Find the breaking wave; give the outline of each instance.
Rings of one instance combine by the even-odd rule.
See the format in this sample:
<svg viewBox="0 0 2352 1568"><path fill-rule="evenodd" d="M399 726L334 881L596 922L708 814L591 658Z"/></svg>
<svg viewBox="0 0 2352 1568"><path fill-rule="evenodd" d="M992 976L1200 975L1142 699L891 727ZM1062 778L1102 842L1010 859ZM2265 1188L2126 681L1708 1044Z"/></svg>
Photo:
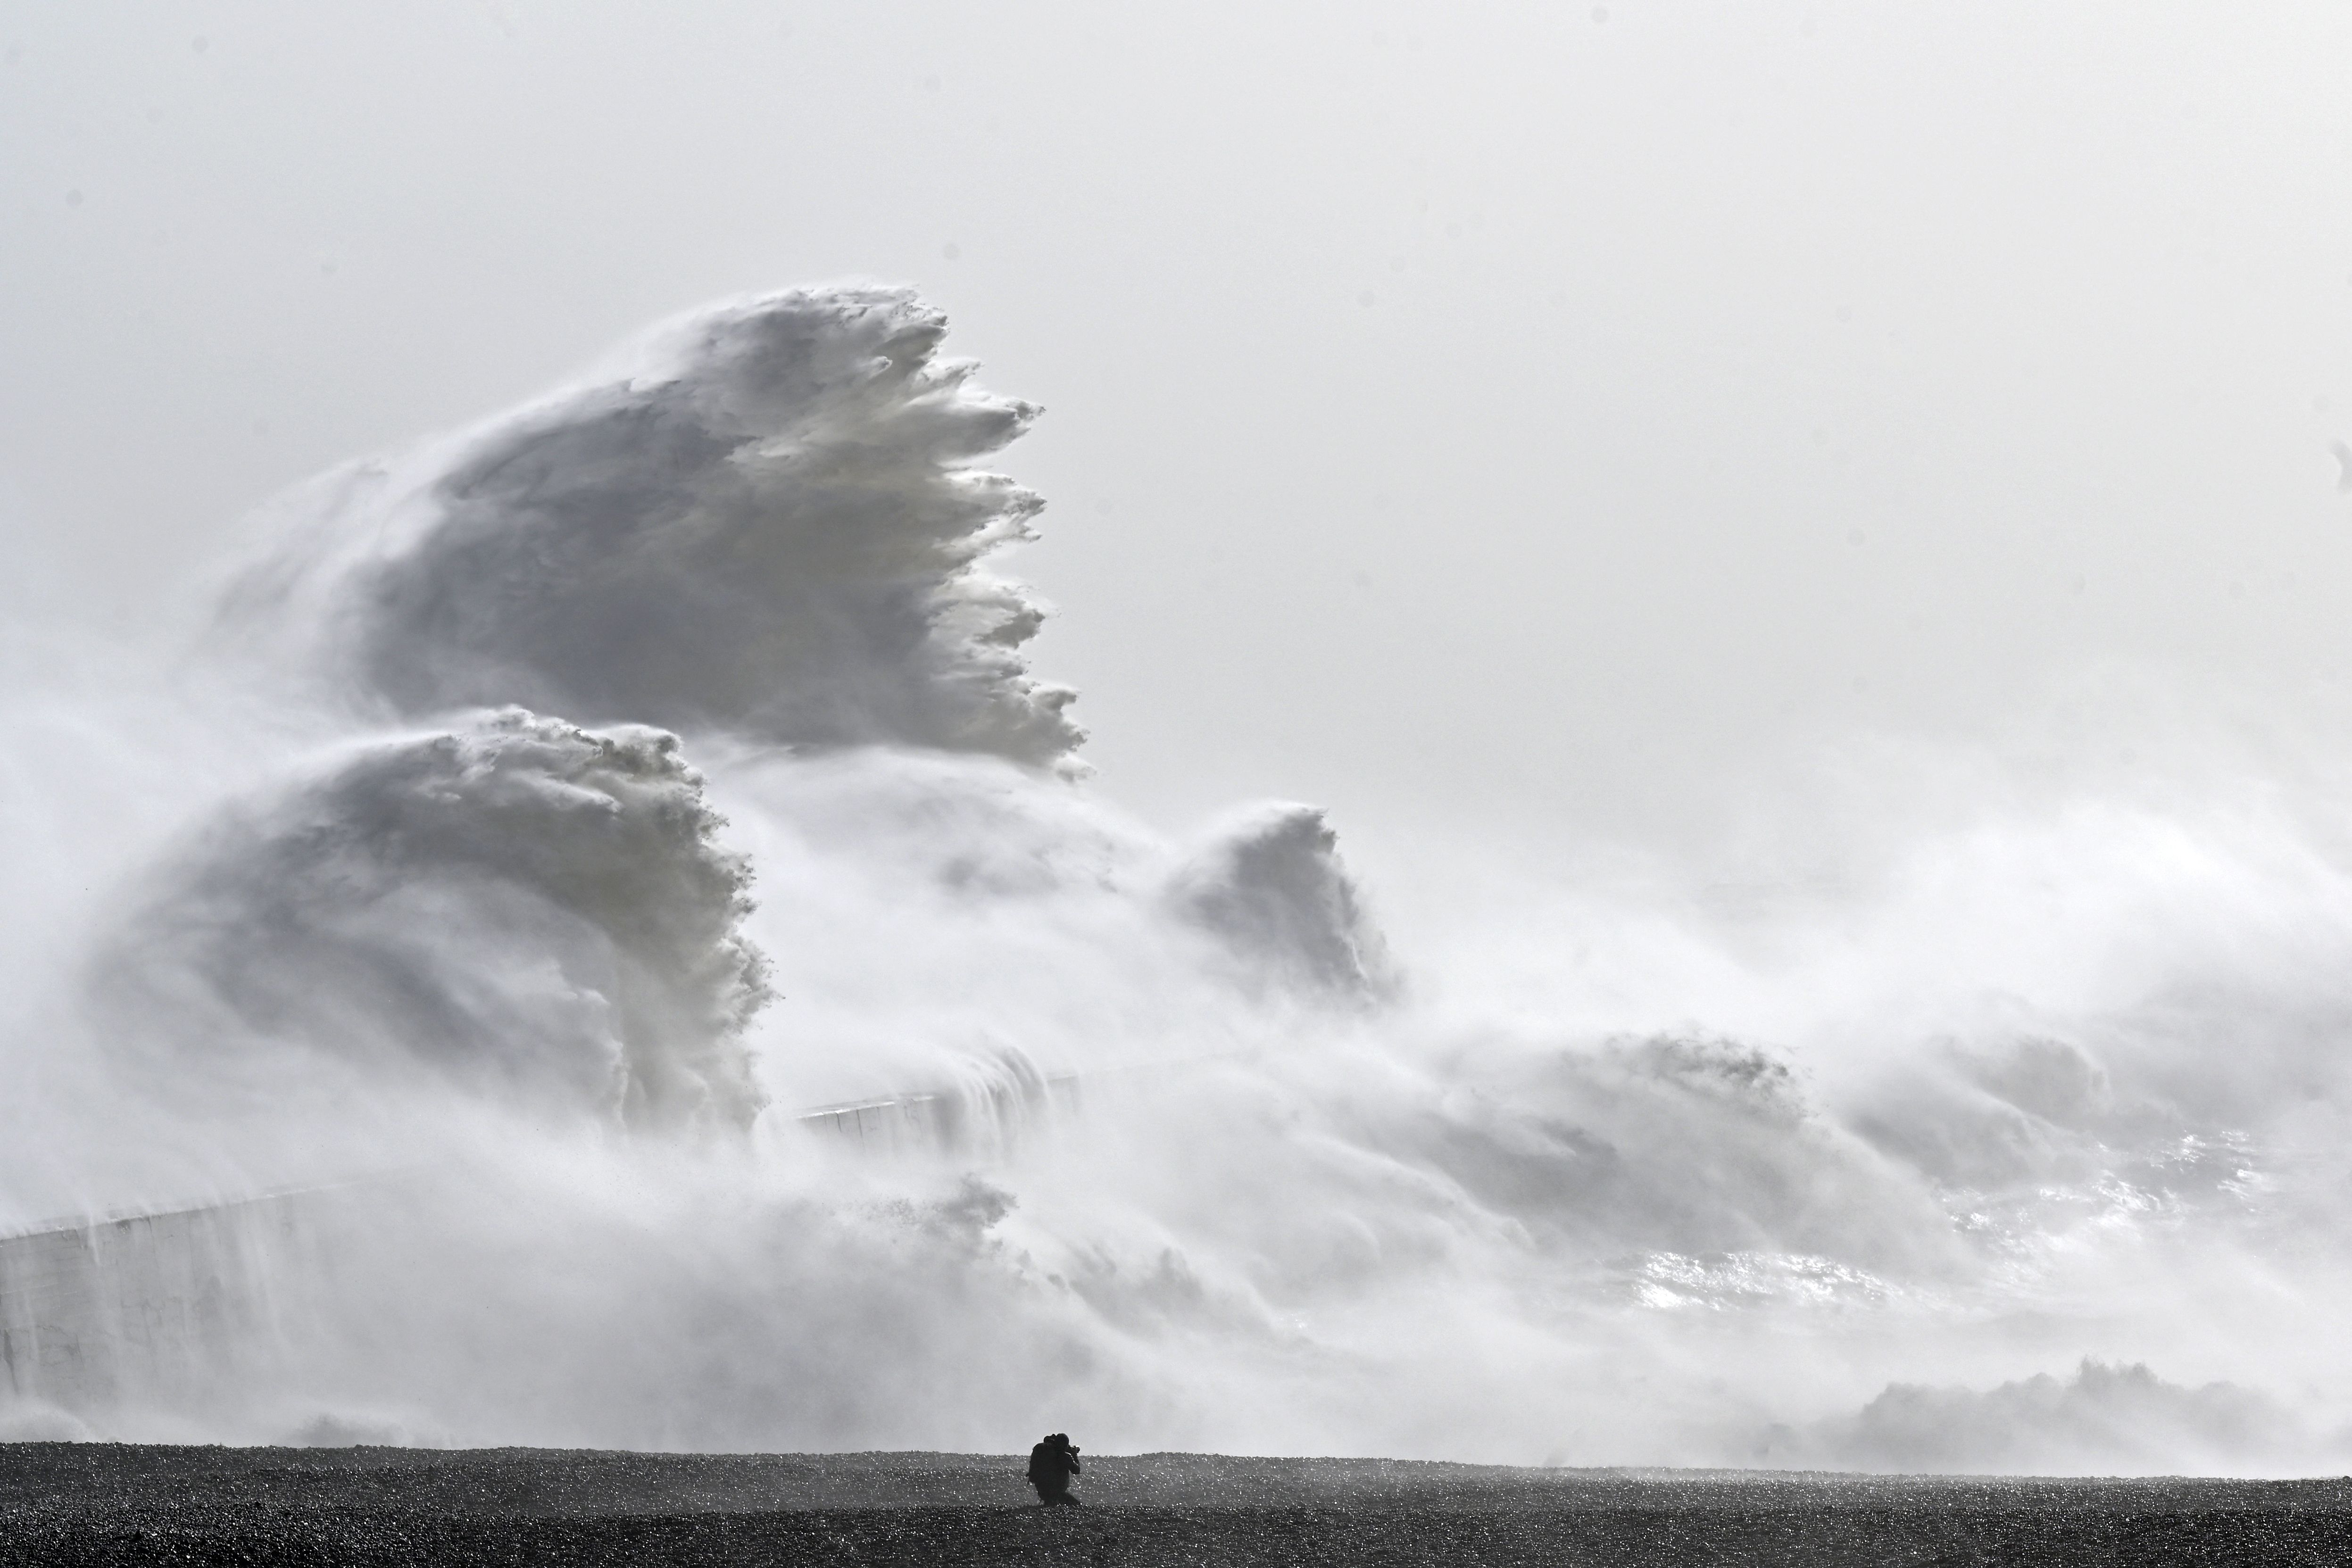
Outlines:
<svg viewBox="0 0 2352 1568"><path fill-rule="evenodd" d="M940 355L945 319L905 290L817 288L734 302L664 328L579 386L401 458L344 469L281 500L175 701L109 686L17 703L18 946L0 1108L0 1434L731 1448L1012 1447L1057 1428L1097 1447L1369 1452L1527 1462L2289 1469L2337 1463L2352 1376L2335 1330L2352 1241L2338 1208L2352 1000L2352 865L2325 803L2264 787L2105 794L1868 828L1869 873L1827 892L1796 878L1727 898L1654 865L1589 886L1496 892L1477 919L1390 936L1318 808L1255 804L1175 842L1126 816L1085 782L1067 694L1025 667L1041 608L988 559L1026 534L1038 499L982 466L1036 415Z"/></svg>
<svg viewBox="0 0 2352 1568"><path fill-rule="evenodd" d="M1319 809L1294 803L1269 803L1244 811L1214 831L1180 871L1171 889L1175 906L1185 917L1221 940L1239 966L1272 978L1299 983L1333 994L1371 998L1388 995L1397 985L1382 941L1361 908L1360 896L1337 858L1338 838Z"/></svg>
<svg viewBox="0 0 2352 1568"><path fill-rule="evenodd" d="M713 843L719 822L670 734L631 727L600 734L508 708L451 731L365 744L317 779L225 811L154 883L94 961L90 985L119 1049L179 1056L145 1066L170 1083L283 1092L288 1046L358 1069L416 1065L543 1114L552 1111L636 1127L747 1127L757 1109L741 1031L767 998L765 962L739 929L750 907L748 865Z"/></svg>
<svg viewBox="0 0 2352 1568"><path fill-rule="evenodd" d="M296 537L232 590L223 633L276 659L323 665L359 705L409 716L510 703L585 722L730 729L777 744L890 743L990 753L1040 766L1066 757L1081 737L1063 713L1071 693L1028 679L1019 651L1044 621L1034 600L979 565L992 549L1025 537L1039 497L974 464L1017 436L1040 411L978 390L971 364L940 358L946 318L904 289L791 291L712 310L656 331L610 375L403 462L361 466L313 487Z"/></svg>

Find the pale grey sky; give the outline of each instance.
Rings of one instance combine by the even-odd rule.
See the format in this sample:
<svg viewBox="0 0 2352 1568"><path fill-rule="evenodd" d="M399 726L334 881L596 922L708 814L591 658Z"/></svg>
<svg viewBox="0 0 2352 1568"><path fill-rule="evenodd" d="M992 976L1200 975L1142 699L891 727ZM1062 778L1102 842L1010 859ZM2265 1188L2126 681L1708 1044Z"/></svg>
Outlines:
<svg viewBox="0 0 2352 1568"><path fill-rule="evenodd" d="M25 4L0 5L0 517L14 608L132 632L169 617L255 502L334 461L401 444L539 392L651 319L730 292L856 276L914 283L948 309L990 385L1049 407L1005 466L1049 497L1045 541L1013 563L1062 605L1035 664L1078 687L1107 789L1172 824L1252 793L1312 798L1376 842L1443 820L1565 836L1675 832L1762 761L1865 729L1987 737L2046 713L2052 690L2118 661L2196 691L2235 691L2340 751L2336 685L2352 674L2352 511L2330 444L2352 435L2352 13L2332 5L1080 5Z"/></svg>

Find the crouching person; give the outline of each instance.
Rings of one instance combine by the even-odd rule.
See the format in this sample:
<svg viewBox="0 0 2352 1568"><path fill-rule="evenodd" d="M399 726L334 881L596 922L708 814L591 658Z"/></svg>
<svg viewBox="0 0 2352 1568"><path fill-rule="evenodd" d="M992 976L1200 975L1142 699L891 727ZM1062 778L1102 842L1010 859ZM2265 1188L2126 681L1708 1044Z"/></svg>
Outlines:
<svg viewBox="0 0 2352 1568"><path fill-rule="evenodd" d="M1042 1505L1076 1505L1080 1500L1069 1493L1070 1483L1081 1472L1079 1451L1065 1434L1051 1434L1032 1448L1027 1472L1028 1482L1036 1490Z"/></svg>

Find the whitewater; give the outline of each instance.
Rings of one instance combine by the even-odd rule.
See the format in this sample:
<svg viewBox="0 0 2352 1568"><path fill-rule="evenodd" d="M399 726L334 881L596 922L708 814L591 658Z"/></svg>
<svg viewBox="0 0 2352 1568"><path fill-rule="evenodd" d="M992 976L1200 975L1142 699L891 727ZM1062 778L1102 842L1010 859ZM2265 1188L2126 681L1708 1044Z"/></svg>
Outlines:
<svg viewBox="0 0 2352 1568"><path fill-rule="evenodd" d="M1154 831L1091 783L1071 693L1029 668L1045 607L992 562L1033 533L1044 501L991 466L1040 414L945 353L946 319L908 289L830 287L733 300L658 327L562 391L470 428L304 483L264 508L196 645L160 670L126 654L12 644L0 1154L0 1437L998 1452L1067 1430L1089 1449L1384 1455L1525 1464L2335 1474L2352 1455L2344 1044L2352 1017L2352 848L2338 800L2294 779L2228 775L2196 788L1983 789L1969 810L1853 824L1855 876L1743 900L1660 866L1416 924L1349 872L1338 823L1312 803L1248 801L1187 839Z"/></svg>

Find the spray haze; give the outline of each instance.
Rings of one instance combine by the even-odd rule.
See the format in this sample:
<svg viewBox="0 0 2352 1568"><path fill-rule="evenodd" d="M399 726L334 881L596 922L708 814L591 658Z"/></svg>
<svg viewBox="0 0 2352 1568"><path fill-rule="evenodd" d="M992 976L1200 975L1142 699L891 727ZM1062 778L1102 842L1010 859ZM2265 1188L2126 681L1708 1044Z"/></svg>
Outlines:
<svg viewBox="0 0 2352 1568"><path fill-rule="evenodd" d="M2242 789L2151 802L2100 795L1874 823L1872 879L1709 905L1665 866L1504 901L1419 946L1387 936L1321 809L1248 806L1181 842L1127 816L1086 781L1066 693L1026 666L1041 608L986 559L1026 535L1038 498L984 467L1036 414L940 355L945 319L907 290L849 287L761 295L673 322L579 385L438 443L294 491L222 606L190 685L221 725L271 712L235 765L122 699L123 770L182 768L186 809L148 823L100 893L59 870L38 891L89 931L69 983L28 986L8 1063L76 1134L13 1142L0 1170L26 1192L63 1162L90 1212L222 1195L188 1232L258 1318L207 1318L177 1364L64 1354L32 1274L5 1274L11 1431L696 1447L1003 1447L1032 1429L1085 1430L1092 1447L1381 1452L1529 1461L2296 1469L2336 1464L2351 1405L2326 1322L2352 1252L2324 1197L2338 1175L2352 879L2306 803Z"/></svg>

